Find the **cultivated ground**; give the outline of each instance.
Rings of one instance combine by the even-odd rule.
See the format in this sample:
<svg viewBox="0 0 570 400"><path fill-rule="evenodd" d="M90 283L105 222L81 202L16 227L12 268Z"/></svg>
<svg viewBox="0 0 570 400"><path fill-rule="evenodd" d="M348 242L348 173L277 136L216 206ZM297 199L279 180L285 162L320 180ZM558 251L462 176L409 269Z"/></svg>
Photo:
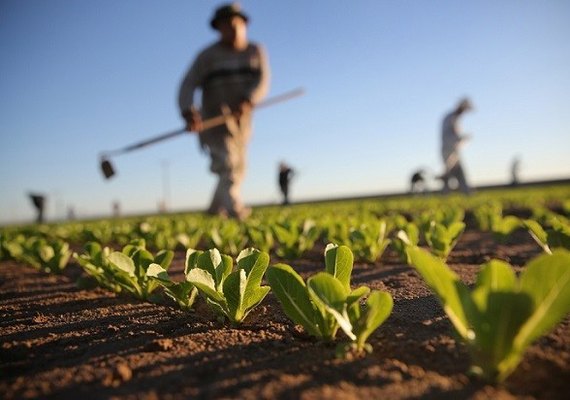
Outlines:
<svg viewBox="0 0 570 400"><path fill-rule="evenodd" d="M567 399L570 392L570 317L566 318L556 329L533 345L514 374L501 386L488 385L466 375L470 360L465 348L453 338L450 324L437 301L412 268L401 263L390 249L377 264L355 264L353 285L364 284L391 292L395 302L392 315L370 338L375 352L363 358L341 359L335 358L335 345L319 343L292 325L271 293L241 328L235 328L219 323L203 303L198 302L194 314L180 311L167 304L152 304L113 294L102 289L79 290L74 283L81 272L77 265L70 265L63 276L44 274L24 265L8 262L0 263L0 398L83 399L99 398L142 399L232 398L241 399L467 399ZM466 283L473 283L480 264L492 258L507 260L518 269L541 251L526 232L518 232L503 244L496 243L490 234L468 229L447 261ZM324 269L321 247L299 260L288 262L305 277ZM182 274L184 253L178 252L171 268Z"/></svg>

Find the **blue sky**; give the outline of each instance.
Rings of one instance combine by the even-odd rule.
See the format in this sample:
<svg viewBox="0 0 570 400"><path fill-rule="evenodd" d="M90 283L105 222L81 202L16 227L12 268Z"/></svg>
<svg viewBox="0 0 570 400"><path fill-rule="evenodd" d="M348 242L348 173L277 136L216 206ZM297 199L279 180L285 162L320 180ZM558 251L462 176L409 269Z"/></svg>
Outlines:
<svg viewBox="0 0 570 400"><path fill-rule="evenodd" d="M242 193L247 203L279 201L276 176L278 162L285 159L300 172L292 185L292 200L407 190L410 173L420 167L440 173L439 143L441 118L463 96L469 96L477 108L462 120L463 129L474 137L463 150L463 163L472 185L509 181L509 165L515 156L520 156L522 180L570 176L570 45L570 2L566 1L350 1L284 1L253 0L240 2L251 18L249 37L266 45L272 69L271 96L301 86L307 90L303 97L256 113L254 137L249 148L249 171ZM208 159L199 150L196 137L188 135L112 159L118 176L105 182L99 168L99 154L182 126L175 101L180 81L197 52L218 37L207 23L219 1L85 0L5 0L0 3L0 173L0 223L33 220L34 213L26 193L33 190L48 195L47 218L62 218L71 205L78 217L110 214L112 201L119 201L124 213L154 211L166 193L170 210L201 209L207 206L217 178L208 172Z"/></svg>

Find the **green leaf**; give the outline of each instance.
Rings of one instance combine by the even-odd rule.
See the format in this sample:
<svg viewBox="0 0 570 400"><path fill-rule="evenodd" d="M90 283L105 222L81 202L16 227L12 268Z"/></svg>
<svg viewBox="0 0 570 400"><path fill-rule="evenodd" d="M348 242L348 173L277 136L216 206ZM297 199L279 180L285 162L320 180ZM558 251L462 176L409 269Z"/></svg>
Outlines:
<svg viewBox="0 0 570 400"><path fill-rule="evenodd" d="M370 288L366 286L362 286L352 291L347 297L346 301L348 306L352 305L353 303L357 302L363 297L369 294L370 292Z"/></svg>
<svg viewBox="0 0 570 400"><path fill-rule="evenodd" d="M120 252L112 252L108 257L109 262L119 269L127 273L131 277L135 278L135 265L132 259L125 254Z"/></svg>
<svg viewBox="0 0 570 400"><path fill-rule="evenodd" d="M183 309L190 309L194 303L197 293L197 289L189 282L185 281L176 283L169 287L164 287L164 293L173 300Z"/></svg>
<svg viewBox="0 0 570 400"><path fill-rule="evenodd" d="M186 252L185 261L185 268L184 273L185 275L193 268L197 267L198 258L201 257L199 256L205 252L189 248Z"/></svg>
<svg viewBox="0 0 570 400"><path fill-rule="evenodd" d="M156 255L154 259L154 262L161 265L165 270L168 270L172 261L174 254L172 251L168 250L160 250Z"/></svg>
<svg viewBox="0 0 570 400"><path fill-rule="evenodd" d="M40 247L39 252L39 256L41 260L41 261L45 263L49 261L55 256L55 252L52 246L46 245Z"/></svg>
<svg viewBox="0 0 570 400"><path fill-rule="evenodd" d="M461 234L462 234L465 229L465 223L461 222L452 222L448 227L448 232L453 241L456 241Z"/></svg>
<svg viewBox="0 0 570 400"><path fill-rule="evenodd" d="M146 271L149 265L154 262L154 258L152 254L147 250L143 248L139 248L130 255L134 263L135 267L135 275L140 278L142 278L146 275Z"/></svg>
<svg viewBox="0 0 570 400"><path fill-rule="evenodd" d="M472 336L464 309L464 305L465 299L470 299L468 288L461 282L456 274L450 269L438 258L433 256L423 249L413 246L408 246L406 250L412 265L421 275L426 283L435 293L438 297L446 313L460 336L468 341Z"/></svg>
<svg viewBox="0 0 570 400"><path fill-rule="evenodd" d="M347 298L346 303L348 310L348 316L351 321L356 321L360 318L361 312L361 308L359 302L361 298L369 294L370 288L365 286L361 286L350 293Z"/></svg>
<svg viewBox="0 0 570 400"><path fill-rule="evenodd" d="M238 268L243 268L246 272L248 280L248 287L256 287L260 285L263 277L268 267L270 259L268 254L252 248L241 251L237 258L237 262Z"/></svg>
<svg viewBox="0 0 570 400"><path fill-rule="evenodd" d="M247 278L243 301L243 306L245 314L254 307L261 302L270 289L269 287L260 287L263 276L267 270L270 259L269 255L265 252L261 252L255 249L247 249L239 253L237 260L238 267L244 269L247 275Z"/></svg>
<svg viewBox="0 0 570 400"><path fill-rule="evenodd" d="M346 303L348 292L340 280L328 273L324 272L320 272L308 279L307 284L310 296L314 303L320 308L325 310L333 316L341 328L349 338L355 341L356 337L352 331L352 325L348 316Z"/></svg>
<svg viewBox="0 0 570 400"><path fill-rule="evenodd" d="M162 284L166 286L171 286L173 283L169 276L167 271L159 264L155 263L151 263L146 273L147 276L158 280Z"/></svg>
<svg viewBox="0 0 570 400"><path fill-rule="evenodd" d="M315 316L316 311L310 300L305 283L299 275L290 266L283 264L277 264L270 267L267 272L267 278L273 292L282 306L284 312L293 322L302 326L310 334L319 337L323 337L317 325Z"/></svg>
<svg viewBox="0 0 570 400"><path fill-rule="evenodd" d="M493 381L502 380L512 369L504 360L509 358L518 365L523 352L513 352L513 340L520 328L532 311L532 300L528 294L513 292L499 292L489 291L485 301L484 308L480 308L478 317L472 319L475 339L470 346L474 366L472 370L481 374L486 378Z"/></svg>
<svg viewBox="0 0 570 400"><path fill-rule="evenodd" d="M520 348L525 348L538 338L554 327L564 316L570 312L570 252L563 249L555 249L552 255L544 254L530 261L521 275L520 282L521 291L530 294L534 303L534 312L522 328L515 340L515 347Z"/></svg>
<svg viewBox="0 0 570 400"><path fill-rule="evenodd" d="M250 311L263 301L263 300L270 291L272 289L268 286L262 286L250 289L247 289L244 298L244 319Z"/></svg>
<svg viewBox="0 0 570 400"><path fill-rule="evenodd" d="M538 222L533 220L528 219L523 221L524 225L527 229L532 238L542 247L545 252L550 254L552 253L548 245L548 237L546 232L543 228Z"/></svg>
<svg viewBox="0 0 570 400"><path fill-rule="evenodd" d="M230 274L233 267L233 261L231 257L226 255L222 255L217 249L211 249L198 256L197 265L200 268L208 271L214 280L216 290L221 292L224 279Z"/></svg>
<svg viewBox="0 0 570 400"><path fill-rule="evenodd" d="M201 292L208 298L217 303L222 304L226 304L224 297L216 289L216 284L211 274L207 271L203 269L199 268L195 268L188 273L186 277L187 281L191 283Z"/></svg>
<svg viewBox="0 0 570 400"><path fill-rule="evenodd" d="M223 283L223 291L227 304L229 313L228 316L232 322L239 323L245 316L243 304L244 295L247 281L246 273L244 269L240 269L231 273L230 273Z"/></svg>
<svg viewBox="0 0 570 400"><path fill-rule="evenodd" d="M366 309L360 318L354 324L354 332L357 338L357 348L360 350L364 349L364 346L368 338L388 317L391 313L393 308L393 299L389 293L381 291L373 291L368 298L366 304Z"/></svg>
<svg viewBox="0 0 570 400"><path fill-rule="evenodd" d="M476 286L472 293L472 297L480 310L487 307L486 303L489 293L494 292L514 292L518 287L518 286L515 274L510 265L500 260L491 260L490 262L483 264L477 277Z"/></svg>
<svg viewBox="0 0 570 400"><path fill-rule="evenodd" d="M325 253L325 260L326 272L327 272L337 278L343 285L346 290L350 292L350 283L353 266L353 255L350 249L346 246L337 246L331 243L326 246Z"/></svg>

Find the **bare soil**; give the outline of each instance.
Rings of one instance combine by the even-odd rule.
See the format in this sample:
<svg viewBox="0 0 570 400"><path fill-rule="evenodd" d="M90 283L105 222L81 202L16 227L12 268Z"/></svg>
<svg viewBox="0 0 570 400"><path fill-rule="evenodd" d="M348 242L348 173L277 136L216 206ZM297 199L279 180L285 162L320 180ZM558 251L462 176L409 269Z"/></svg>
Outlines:
<svg viewBox="0 0 570 400"><path fill-rule="evenodd" d="M321 343L303 333L286 318L272 294L249 316L244 325L238 328L220 323L199 300L193 313L177 310L166 301L162 304L146 303L101 289L79 290L74 283L82 272L77 265L71 264L62 275L48 275L27 266L11 262L0 263L0 399L186 399L190 398L287 399L566 399L570 392L570 317L531 347L517 370L502 385L490 385L468 376L469 358L464 346L453 338L451 326L438 302L412 268L401 263L390 249L376 264L355 263L353 285L364 284L391 292L395 302L392 315L370 338L374 351L366 357L340 359L335 356L335 344ZM541 251L526 232L518 232L505 243L497 243L490 234L467 230L447 261L466 283L473 283L480 264L493 257L508 261L518 269ZM305 277L323 269L322 248L318 248L302 259L290 263ZM176 253L171 271L182 274L184 254Z"/></svg>

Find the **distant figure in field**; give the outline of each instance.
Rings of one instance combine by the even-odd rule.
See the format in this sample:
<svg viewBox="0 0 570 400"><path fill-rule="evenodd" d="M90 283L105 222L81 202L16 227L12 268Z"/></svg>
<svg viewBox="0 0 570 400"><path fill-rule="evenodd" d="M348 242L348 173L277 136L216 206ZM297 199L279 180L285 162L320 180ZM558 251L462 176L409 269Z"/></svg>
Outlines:
<svg viewBox="0 0 570 400"><path fill-rule="evenodd" d="M470 194L471 190L467 182L463 168L460 161L460 148L466 141L470 139L470 135L462 133L459 122L459 118L466 112L472 110L473 106L469 99L465 98L460 101L454 110L445 116L442 126L442 154L445 170L444 174L438 178L443 181L443 193L448 193L450 190L450 179L456 180L458 189L466 194Z"/></svg>
<svg viewBox="0 0 570 400"><path fill-rule="evenodd" d="M292 178L294 174L294 170L284 162L279 163L279 176L278 180L280 189L283 196L283 200L282 204L285 205L289 204L289 185Z"/></svg>
<svg viewBox="0 0 570 400"><path fill-rule="evenodd" d="M113 201L112 206L112 211L113 217L117 218L121 216L121 211L120 202L118 201Z"/></svg>
<svg viewBox="0 0 570 400"><path fill-rule="evenodd" d="M242 12L238 3L220 6L215 12L210 22L211 27L219 33L219 40L200 52L183 79L179 93L179 109L186 122L187 130L193 132L200 132L199 138L202 148L208 152L211 160L210 170L218 176L218 184L207 213L214 215L224 215L241 220L245 219L252 211L243 205L240 194L241 185L245 177L247 147L252 131L252 113L254 106L262 100L268 91L270 71L265 51L261 45L248 41L247 32L248 16ZM202 121L229 112L234 116L227 124L202 131ZM194 105L194 93L201 89L201 108L200 113Z"/></svg>
<svg viewBox="0 0 570 400"><path fill-rule="evenodd" d="M422 193L426 191L425 180L425 172L422 168L413 174L411 178L411 193Z"/></svg>
<svg viewBox="0 0 570 400"><path fill-rule="evenodd" d="M45 200L45 196L43 195L31 193L30 192L29 196L35 209L37 213L36 222L40 224L44 222L44 214Z"/></svg>
<svg viewBox="0 0 570 400"><path fill-rule="evenodd" d="M68 206L67 211L67 219L70 221L72 221L76 219L76 217L75 210L73 206Z"/></svg>
<svg viewBox="0 0 570 400"><path fill-rule="evenodd" d="M519 179L520 165L520 159L521 158L515 157L511 165L511 185L515 186L519 184L520 183Z"/></svg>

